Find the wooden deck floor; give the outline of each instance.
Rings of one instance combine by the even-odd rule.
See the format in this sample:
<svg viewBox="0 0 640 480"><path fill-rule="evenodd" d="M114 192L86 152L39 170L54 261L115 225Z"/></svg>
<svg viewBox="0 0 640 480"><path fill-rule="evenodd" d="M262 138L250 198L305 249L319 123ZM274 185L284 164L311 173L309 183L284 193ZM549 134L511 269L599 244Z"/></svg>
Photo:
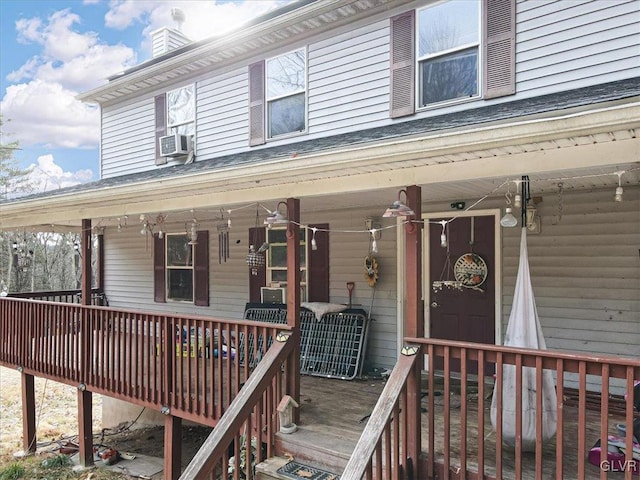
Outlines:
<svg viewBox="0 0 640 480"><path fill-rule="evenodd" d="M304 429L338 437L355 443L366 425L367 416L371 413L384 386L384 381L380 379L359 379L348 381L316 377L303 376L301 386L301 425ZM577 407L564 405L564 435L563 479L578 479L578 460L580 456L585 459L585 480L600 478L600 469L586 462L587 451L578 452ZM496 458L495 433L492 428L490 419L491 389L484 403L485 428L483 434L485 441L485 474L490 478L496 478L495 465ZM474 461L477 456L477 395L470 393L467 400L468 412L467 451L469 471L477 471ZM460 449L460 418L459 414L460 398L459 393L453 392L450 399L451 417L452 424L450 433L451 465L454 472L459 465ZM444 452L443 436L444 422L443 414L445 401L441 390L436 389L436 457L441 459ZM542 479L556 479L555 468L556 436L544 446ZM600 438L600 412L587 411L586 446L587 450ZM514 452L507 447L503 447L503 479L516 478ZM535 453L524 453L522 460L522 479L535 479ZM426 411L428 402L426 396L423 400L422 437L423 452L427 449L428 442L427 431L428 420ZM616 434L615 424L625 421L621 416L609 415L609 434ZM609 473L608 479L624 479L623 473Z"/></svg>

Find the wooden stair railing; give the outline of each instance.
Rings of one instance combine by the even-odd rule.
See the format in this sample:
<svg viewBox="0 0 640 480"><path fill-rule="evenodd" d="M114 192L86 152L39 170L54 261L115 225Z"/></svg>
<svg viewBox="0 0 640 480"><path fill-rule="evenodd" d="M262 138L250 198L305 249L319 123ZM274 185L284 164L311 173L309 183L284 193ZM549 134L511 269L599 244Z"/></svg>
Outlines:
<svg viewBox="0 0 640 480"><path fill-rule="evenodd" d="M296 341L291 332L278 333L273 343L240 390L213 430L180 477L180 480L197 480L213 478L227 478L230 457L235 457L234 479L244 478L250 480L255 478L252 466L273 455L273 448L278 425L276 407L286 388L283 383ZM240 464L243 454L248 464L243 468ZM253 447L255 458L251 461ZM239 475L242 467L244 476Z"/></svg>
<svg viewBox="0 0 640 480"><path fill-rule="evenodd" d="M410 353L401 355L388 380L377 402L375 407L342 475L340 480L350 480L373 479L380 480L401 479L410 474L407 464L409 460L413 465L417 465L418 459L408 459L407 440L408 411L407 396L408 380L417 364L419 347Z"/></svg>

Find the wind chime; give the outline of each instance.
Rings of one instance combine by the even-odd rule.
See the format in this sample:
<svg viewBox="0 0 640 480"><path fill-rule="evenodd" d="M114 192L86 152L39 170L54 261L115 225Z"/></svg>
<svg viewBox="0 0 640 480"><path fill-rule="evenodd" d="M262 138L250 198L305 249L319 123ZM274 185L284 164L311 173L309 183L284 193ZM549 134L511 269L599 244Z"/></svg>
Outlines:
<svg viewBox="0 0 640 480"><path fill-rule="evenodd" d="M226 262L229 257L230 259L229 246L229 241L230 219L226 222L221 223L217 225L218 235L219 257L219 264ZM224 221L224 214L222 214L222 220Z"/></svg>

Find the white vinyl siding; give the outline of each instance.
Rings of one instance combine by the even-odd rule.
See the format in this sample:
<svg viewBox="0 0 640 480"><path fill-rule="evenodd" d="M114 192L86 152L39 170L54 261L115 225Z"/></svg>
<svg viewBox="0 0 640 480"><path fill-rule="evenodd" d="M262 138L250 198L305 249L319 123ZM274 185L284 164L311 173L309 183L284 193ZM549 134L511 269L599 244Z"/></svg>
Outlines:
<svg viewBox="0 0 640 480"><path fill-rule="evenodd" d="M248 78L246 67L228 73L200 81L197 85L197 95L198 103L196 111L197 139L198 139L197 150L199 158L207 158L234 153L247 149L248 129Z"/></svg>
<svg viewBox="0 0 640 480"><path fill-rule="evenodd" d="M309 45L309 136L324 136L373 127L388 123L389 82L389 38L390 31L388 21L376 23Z"/></svg>
<svg viewBox="0 0 640 480"><path fill-rule="evenodd" d="M580 1L539 2L519 1L517 6L516 67L517 92L527 97L607 82L640 75L640 63L638 59L640 52L640 3L636 1L608 0Z"/></svg>
<svg viewBox="0 0 640 480"><path fill-rule="evenodd" d="M542 220L542 234L528 236L529 263L538 313L548 348L595 354L617 355L636 358L640 356L640 270L638 266L638 248L640 237L640 189L625 188L624 202L613 202L614 191L610 189L564 195L561 221L557 220L558 195L553 193L544 196L538 207ZM509 318L519 253L519 228L503 229L503 257L504 329Z"/></svg>
<svg viewBox="0 0 640 480"><path fill-rule="evenodd" d="M102 165L101 177L106 178L134 173L155 168L155 130L154 101L153 96L127 104L103 107L102 112L102 143L101 147Z"/></svg>

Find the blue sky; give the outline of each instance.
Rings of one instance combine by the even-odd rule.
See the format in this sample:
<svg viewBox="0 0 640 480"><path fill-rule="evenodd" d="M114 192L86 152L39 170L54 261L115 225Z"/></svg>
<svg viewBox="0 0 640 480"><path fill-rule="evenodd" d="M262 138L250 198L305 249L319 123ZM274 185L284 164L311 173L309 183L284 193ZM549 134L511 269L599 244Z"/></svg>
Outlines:
<svg viewBox="0 0 640 480"><path fill-rule="evenodd" d="M169 0L0 0L0 111L4 121L1 144L18 141L20 145L14 156L23 167L33 166L32 180L40 191L99 179L99 110L94 106L80 103L75 96L106 83L106 78L150 58L149 33L164 26L176 27L171 17L171 8L178 7L185 13L186 20L181 30L194 41L221 34L264 12L287 3L292 0Z"/></svg>

